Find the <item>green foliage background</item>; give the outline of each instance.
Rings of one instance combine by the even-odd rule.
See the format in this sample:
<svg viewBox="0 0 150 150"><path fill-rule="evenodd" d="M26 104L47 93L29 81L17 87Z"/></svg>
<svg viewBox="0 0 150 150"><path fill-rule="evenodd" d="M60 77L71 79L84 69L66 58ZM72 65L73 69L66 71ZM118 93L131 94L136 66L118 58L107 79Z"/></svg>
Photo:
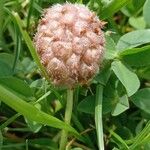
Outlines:
<svg viewBox="0 0 150 150"><path fill-rule="evenodd" d="M68 0L68 2L75 3L82 3L86 5L92 10L96 12L100 19L107 22L104 29L106 40L104 61L99 72L92 82L90 86L77 87L74 92L74 104L71 125L66 124L63 120L63 116L66 102L66 90L53 87L51 84L46 72L41 64L34 48L32 40L43 9L51 6L56 3L64 3L64 0L1 0L0 3L0 149L28 150L32 149L49 150L57 150L59 146L60 132L60 128L69 131L69 138L68 143L72 145L67 149L78 150L97 150L104 136L105 149L112 150L150 150L150 14L150 0ZM103 126L103 131L99 130ZM101 107L103 114L100 113ZM102 116L103 122L100 121Z"/></svg>

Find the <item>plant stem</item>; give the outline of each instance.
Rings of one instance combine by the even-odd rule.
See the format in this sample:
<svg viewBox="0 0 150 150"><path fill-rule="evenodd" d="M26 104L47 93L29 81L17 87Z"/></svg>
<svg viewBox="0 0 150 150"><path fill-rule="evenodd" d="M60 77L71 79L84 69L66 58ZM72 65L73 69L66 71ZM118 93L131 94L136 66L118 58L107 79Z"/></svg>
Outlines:
<svg viewBox="0 0 150 150"><path fill-rule="evenodd" d="M69 89L67 91L67 101L66 105L65 118L64 119L65 123L70 124L71 117L72 115L73 101L73 90ZM62 133L60 141L60 146L59 150L65 150L65 147L67 143L67 139L68 133L66 130L62 130Z"/></svg>
<svg viewBox="0 0 150 150"><path fill-rule="evenodd" d="M103 91L103 86L99 84L98 86L97 84L96 92L96 96L95 111L95 121L97 134L98 144L99 150L104 150L104 144L103 135L103 131L102 116L102 107Z"/></svg>

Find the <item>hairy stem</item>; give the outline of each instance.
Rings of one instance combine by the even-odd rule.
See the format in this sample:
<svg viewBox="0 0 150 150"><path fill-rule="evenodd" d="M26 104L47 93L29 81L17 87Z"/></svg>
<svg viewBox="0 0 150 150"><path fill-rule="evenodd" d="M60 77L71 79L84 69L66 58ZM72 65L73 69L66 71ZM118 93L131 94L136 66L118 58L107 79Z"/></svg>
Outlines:
<svg viewBox="0 0 150 150"><path fill-rule="evenodd" d="M64 119L65 123L70 124L71 117L72 113L73 103L73 90L69 89L67 91L67 101L66 105L65 118ZM67 144L67 140L68 132L66 130L62 130L62 133L60 141L60 146L59 150L65 150L66 144Z"/></svg>
<svg viewBox="0 0 150 150"><path fill-rule="evenodd" d="M104 150L104 144L103 135L103 131L102 116L102 107L103 91L103 86L101 85L97 85L96 92L96 96L95 111L95 118L96 128L97 134L98 144L99 150Z"/></svg>

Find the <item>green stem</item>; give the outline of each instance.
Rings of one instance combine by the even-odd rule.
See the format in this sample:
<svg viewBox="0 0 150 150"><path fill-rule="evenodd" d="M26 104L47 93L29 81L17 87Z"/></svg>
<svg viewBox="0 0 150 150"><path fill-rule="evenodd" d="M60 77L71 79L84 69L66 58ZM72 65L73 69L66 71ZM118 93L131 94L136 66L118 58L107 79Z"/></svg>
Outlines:
<svg viewBox="0 0 150 150"><path fill-rule="evenodd" d="M73 102L73 90L69 89L67 91L67 101L66 105L65 118L64 119L65 123L70 124L72 114ZM67 139L68 133L66 130L62 130L62 133L60 141L60 146L59 150L65 150L65 147L67 143Z"/></svg>
<svg viewBox="0 0 150 150"><path fill-rule="evenodd" d="M104 150L104 144L103 135L103 131L102 116L102 107L103 91L103 86L99 84L98 86L97 84L96 92L96 96L95 111L95 121L97 134L98 144L99 150Z"/></svg>

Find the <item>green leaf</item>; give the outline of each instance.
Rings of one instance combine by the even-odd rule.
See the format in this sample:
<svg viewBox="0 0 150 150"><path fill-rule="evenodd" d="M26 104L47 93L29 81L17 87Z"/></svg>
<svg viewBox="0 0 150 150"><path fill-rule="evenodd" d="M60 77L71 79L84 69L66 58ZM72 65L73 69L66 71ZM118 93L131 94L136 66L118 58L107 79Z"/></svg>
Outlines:
<svg viewBox="0 0 150 150"><path fill-rule="evenodd" d="M1 130L0 131L0 150L1 150L3 143L3 138Z"/></svg>
<svg viewBox="0 0 150 150"><path fill-rule="evenodd" d="M33 72L37 70L37 66L34 61L29 58L30 57L26 57L22 60L21 65L22 63L22 70L24 74L27 74Z"/></svg>
<svg viewBox="0 0 150 150"><path fill-rule="evenodd" d="M42 124L40 124L35 121L29 120L30 119L25 119L26 122L28 126L31 130L32 132L37 133L38 133L41 128L42 128Z"/></svg>
<svg viewBox="0 0 150 150"><path fill-rule="evenodd" d="M0 84L6 87L10 90L14 92L19 96L24 99L36 100L35 99L33 95L33 93L30 87L26 82L14 77L7 77L5 78L0 78Z"/></svg>
<svg viewBox="0 0 150 150"><path fill-rule="evenodd" d="M116 100L117 95L116 91L116 87L113 85L116 85L116 77L115 79L111 77L108 83L104 86L103 99L103 114L106 114L111 112L115 106L118 100Z"/></svg>
<svg viewBox="0 0 150 150"><path fill-rule="evenodd" d="M78 111L90 114L94 114L94 110L95 100L95 96L89 96L83 100L78 104L77 109Z"/></svg>
<svg viewBox="0 0 150 150"><path fill-rule="evenodd" d="M35 121L44 125L47 125L52 127L66 130L71 132L75 135L78 136L78 133L69 125L52 116L49 115L37 109L37 108L30 104L26 102L17 96L12 92L5 88L1 85L0 86L0 100L16 111L23 115L27 118L31 120Z"/></svg>
<svg viewBox="0 0 150 150"><path fill-rule="evenodd" d="M139 48L128 49L120 53L119 56L122 60L131 66L139 66L137 67L142 66L149 66L150 64L150 45L146 46Z"/></svg>
<svg viewBox="0 0 150 150"><path fill-rule="evenodd" d="M111 112L114 106L114 100L115 99L111 98L104 97L103 100L103 111L102 109L103 113L103 114L107 114Z"/></svg>
<svg viewBox="0 0 150 150"><path fill-rule="evenodd" d="M15 58L13 54L4 53L0 53L0 62L2 62L8 65L9 67L9 68L13 69L14 60ZM16 69L19 69L17 70L21 69L22 66L21 66L19 61L17 61L16 65Z"/></svg>
<svg viewBox="0 0 150 150"><path fill-rule="evenodd" d="M149 80L150 80L150 65L149 67L148 67L143 68L142 66L142 68L138 70L138 76L139 76L144 79Z"/></svg>
<svg viewBox="0 0 150 150"><path fill-rule="evenodd" d="M120 114L128 109L129 109L129 104L127 95L125 95L123 96L118 98L119 100L114 109L112 112L112 115L115 116L119 115Z"/></svg>
<svg viewBox="0 0 150 150"><path fill-rule="evenodd" d="M106 5L103 7L101 13L100 11L100 16L102 19L106 19L112 16L113 16L114 13L118 11L124 6L130 2L132 0L113 0L109 3L107 4L109 5Z"/></svg>
<svg viewBox="0 0 150 150"><path fill-rule="evenodd" d="M1 61L0 62L0 79L1 77L12 76L13 74L13 72L9 65Z"/></svg>
<svg viewBox="0 0 150 150"><path fill-rule="evenodd" d="M101 68L101 70L99 74L94 78L96 81L104 85L106 85L108 81L111 74L110 64L106 64L104 68Z"/></svg>
<svg viewBox="0 0 150 150"><path fill-rule="evenodd" d="M143 4L144 4L146 0L132 0L132 1L134 8L136 8L138 11L142 6L143 8Z"/></svg>
<svg viewBox="0 0 150 150"><path fill-rule="evenodd" d="M42 128L42 124L38 123L35 121L31 120L27 118L25 118L25 120L28 126L31 130L31 131L35 133L40 132L38 131ZM34 105L37 109L41 110L41 105L38 103Z"/></svg>
<svg viewBox="0 0 150 150"><path fill-rule="evenodd" d="M149 27L150 25L150 12L149 14L150 8L150 0L146 0L146 1L143 8L143 15L146 22Z"/></svg>
<svg viewBox="0 0 150 150"><path fill-rule="evenodd" d="M121 10L125 15L129 17L132 16L137 16L137 14L141 12L143 5L145 2L145 0L133 0L129 2L126 6L121 9Z"/></svg>
<svg viewBox="0 0 150 150"><path fill-rule="evenodd" d="M83 112L89 114L94 114L95 110L95 96L88 96L88 97L84 99L78 104L77 109L78 111ZM103 114L106 114L111 112L113 107L114 107L113 98L110 98L104 97L103 100L104 98L103 103Z"/></svg>
<svg viewBox="0 0 150 150"><path fill-rule="evenodd" d="M144 18L141 16L139 17L130 17L129 20L129 24L136 29L143 29L147 26L146 25Z"/></svg>
<svg viewBox="0 0 150 150"><path fill-rule="evenodd" d="M105 56L104 54L105 59L112 59L116 57L117 56L116 45L112 38L109 36L105 35L105 41L106 39L105 47L106 51L105 49Z"/></svg>
<svg viewBox="0 0 150 150"><path fill-rule="evenodd" d="M132 102L138 107L146 112L150 114L150 88L145 88L140 90L131 97Z"/></svg>
<svg viewBox="0 0 150 150"><path fill-rule="evenodd" d="M130 70L123 64L119 61L114 61L113 63L112 61L112 65L111 67L115 74L118 78L120 81L124 86L127 92L128 96L130 96L134 94L138 89L140 85L140 82L136 74Z"/></svg>
<svg viewBox="0 0 150 150"><path fill-rule="evenodd" d="M150 29L145 29L143 30L139 30L130 32L122 36L119 40L116 47L117 50L123 50L139 46L143 44L149 43L150 41Z"/></svg>

